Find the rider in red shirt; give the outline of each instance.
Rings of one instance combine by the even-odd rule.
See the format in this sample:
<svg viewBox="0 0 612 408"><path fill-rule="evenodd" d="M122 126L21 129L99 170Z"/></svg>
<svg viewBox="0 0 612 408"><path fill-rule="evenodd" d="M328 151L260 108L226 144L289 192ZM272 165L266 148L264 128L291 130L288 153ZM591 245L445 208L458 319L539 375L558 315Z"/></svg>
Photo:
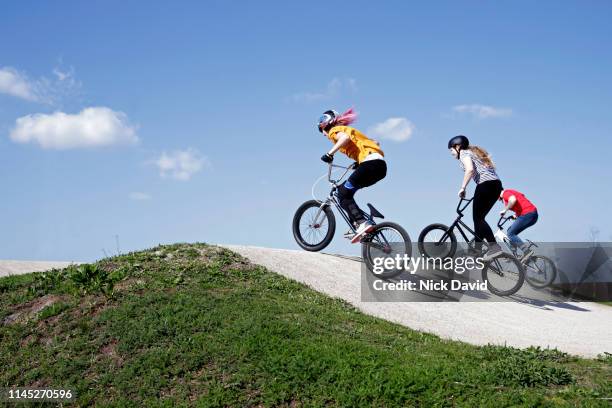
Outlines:
<svg viewBox="0 0 612 408"><path fill-rule="evenodd" d="M512 210L516 216L516 220L510 227L507 232L508 238L510 239L511 243L524 249L524 243L518 236L522 231L536 223L538 219L538 211L534 204L525 197L525 195L518 191L509 189L506 189L501 192L499 199L506 207L499 213L503 216L508 210Z"/></svg>

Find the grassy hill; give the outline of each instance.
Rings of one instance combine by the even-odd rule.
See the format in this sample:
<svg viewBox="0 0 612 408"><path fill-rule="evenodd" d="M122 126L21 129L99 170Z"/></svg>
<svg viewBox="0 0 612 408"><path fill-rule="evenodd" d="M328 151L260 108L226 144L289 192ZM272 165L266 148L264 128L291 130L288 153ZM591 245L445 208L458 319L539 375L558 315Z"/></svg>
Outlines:
<svg viewBox="0 0 612 408"><path fill-rule="evenodd" d="M495 346L477 347L414 331L361 313L340 300L330 298L256 266L228 250L203 244L177 244L105 259L97 263L53 272L0 278L0 387L19 386L69 388L77 392L75 405L188 406L456 406L610 406L612 367L611 355L595 360L579 359L554 350L521 350Z"/></svg>

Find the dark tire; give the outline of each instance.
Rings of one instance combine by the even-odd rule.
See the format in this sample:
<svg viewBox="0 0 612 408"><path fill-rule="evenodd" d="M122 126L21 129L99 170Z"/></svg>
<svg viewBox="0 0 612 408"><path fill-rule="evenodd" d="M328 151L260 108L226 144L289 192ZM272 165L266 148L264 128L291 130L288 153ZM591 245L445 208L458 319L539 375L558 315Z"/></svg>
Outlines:
<svg viewBox="0 0 612 408"><path fill-rule="evenodd" d="M369 271L373 271L374 263L374 259L380 257L388 257L395 258L396 255L412 257L412 244L409 235L405 229L396 223L390 222L384 222L376 225L374 230L366 235L362 240L362 257L365 264ZM404 270L398 269L395 269L375 275L378 277L386 279L399 275Z"/></svg>
<svg viewBox="0 0 612 408"><path fill-rule="evenodd" d="M525 278L529 285L535 288L540 289L548 286L553 283L556 277L557 273L556 265L550 258L539 255L533 255L524 263L525 273Z"/></svg>
<svg viewBox="0 0 612 408"><path fill-rule="evenodd" d="M482 272L482 279L487 282L488 290L492 293L499 296L509 296L517 292L522 286L524 282L525 276L523 265L514 256L504 253L497 256L493 259L485 263Z"/></svg>
<svg viewBox="0 0 612 408"><path fill-rule="evenodd" d="M423 229L418 238L418 246L420 254L426 257L433 258L440 258L444 259L448 258L452 258L455 254L457 247L457 240L452 230L450 232L448 226L441 224L431 224Z"/></svg>
<svg viewBox="0 0 612 408"><path fill-rule="evenodd" d="M292 227L294 237L299 246L305 250L314 252L319 251L327 247L332 240L334 235L336 226L335 217L331 208L327 204L323 209L323 214L319 215L318 224L312 225L316 214L323 204L319 201L315 200L309 200L301 205L297 210L293 218Z"/></svg>

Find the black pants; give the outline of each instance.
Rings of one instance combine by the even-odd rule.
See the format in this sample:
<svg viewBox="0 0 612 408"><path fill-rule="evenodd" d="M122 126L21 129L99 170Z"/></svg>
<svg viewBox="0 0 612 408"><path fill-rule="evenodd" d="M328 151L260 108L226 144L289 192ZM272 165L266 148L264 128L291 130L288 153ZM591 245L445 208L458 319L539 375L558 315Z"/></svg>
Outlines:
<svg viewBox="0 0 612 408"><path fill-rule="evenodd" d="M496 202L503 188L500 180L490 180L477 185L474 195L473 208L473 214L474 228L476 235L476 241L481 242L482 238L491 243L496 242L492 230L486 221L485 218Z"/></svg>
<svg viewBox="0 0 612 408"><path fill-rule="evenodd" d="M343 184L338 189L338 199L341 206L347 213L352 221L358 223L365 221L361 211L354 199L354 195L359 189L371 186L385 177L387 172L386 161L379 159L362 162L359 166Z"/></svg>

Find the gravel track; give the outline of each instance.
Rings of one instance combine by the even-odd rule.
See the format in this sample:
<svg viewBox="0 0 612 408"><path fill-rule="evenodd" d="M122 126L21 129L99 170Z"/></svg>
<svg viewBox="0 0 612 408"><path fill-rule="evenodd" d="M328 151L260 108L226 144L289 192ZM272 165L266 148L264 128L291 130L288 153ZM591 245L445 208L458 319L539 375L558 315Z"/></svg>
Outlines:
<svg viewBox="0 0 612 408"><path fill-rule="evenodd" d="M604 352L612 352L612 307L592 302L542 302L538 305L512 302L361 302L361 265L353 258L301 251L242 246L223 245L228 248L239 253L252 261L282 275L305 284L318 291L349 302L365 313L418 330L435 334L443 338L457 340L477 345L494 344L525 348L531 346L549 347L584 357L594 357Z"/></svg>

